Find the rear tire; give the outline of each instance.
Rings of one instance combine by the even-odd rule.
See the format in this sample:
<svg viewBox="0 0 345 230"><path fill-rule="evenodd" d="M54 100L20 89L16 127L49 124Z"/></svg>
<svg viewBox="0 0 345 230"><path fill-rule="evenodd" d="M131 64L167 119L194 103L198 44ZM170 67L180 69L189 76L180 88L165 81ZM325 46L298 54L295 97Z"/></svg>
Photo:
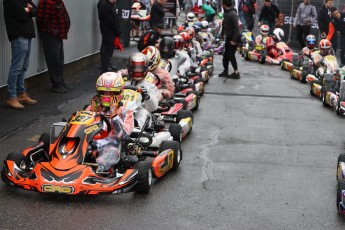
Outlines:
<svg viewBox="0 0 345 230"><path fill-rule="evenodd" d="M259 60L260 64L265 64L266 60L266 55L261 55Z"/></svg>
<svg viewBox="0 0 345 230"><path fill-rule="evenodd" d="M182 129L181 125L177 124L171 124L169 127L169 131L171 135L172 136L174 141L176 141L180 143L182 142Z"/></svg>
<svg viewBox="0 0 345 230"><path fill-rule="evenodd" d="M134 191L141 194L145 194L149 193L150 190L152 185L153 179L152 161L150 160L146 160L144 161L140 161L135 165L135 169L139 170L138 171L138 175L137 178L138 182L135 186Z"/></svg>
<svg viewBox="0 0 345 230"><path fill-rule="evenodd" d="M160 146L159 151L160 153L164 151L164 150L171 149L175 152L174 153L173 166L171 170L176 171L178 168L182 159L182 151L179 143L175 141L163 141Z"/></svg>
<svg viewBox="0 0 345 230"><path fill-rule="evenodd" d="M185 118L189 118L189 116L192 120L192 124L193 122L193 113L189 110L182 110L178 111L176 119L176 123L178 124L181 120Z"/></svg>
<svg viewBox="0 0 345 230"><path fill-rule="evenodd" d="M337 192L337 202L336 206L339 212L339 204L342 200L342 191L345 190L345 181L338 181Z"/></svg>
<svg viewBox="0 0 345 230"><path fill-rule="evenodd" d="M304 71L302 71L301 76L300 82L302 83L306 83L306 79L308 75L308 72Z"/></svg>
<svg viewBox="0 0 345 230"><path fill-rule="evenodd" d="M327 93L322 93L321 95L321 99L324 107L327 107L326 99L326 95L325 94Z"/></svg>
<svg viewBox="0 0 345 230"><path fill-rule="evenodd" d="M16 152L12 152L8 154L6 158L6 160L11 160L15 162L15 163L18 167L19 169L20 167L20 166L25 159L25 156L21 153Z"/></svg>

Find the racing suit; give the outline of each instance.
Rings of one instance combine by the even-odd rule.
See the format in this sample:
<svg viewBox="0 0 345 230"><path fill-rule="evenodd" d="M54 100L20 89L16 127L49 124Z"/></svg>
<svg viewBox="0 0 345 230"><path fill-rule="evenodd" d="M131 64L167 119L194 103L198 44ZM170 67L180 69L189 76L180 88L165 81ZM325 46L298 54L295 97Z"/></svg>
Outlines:
<svg viewBox="0 0 345 230"><path fill-rule="evenodd" d="M128 139L133 130L134 125L133 110L127 110L122 107L113 106L114 102L109 108L101 106L99 100L99 95L96 95L92 100L91 107L91 111L96 112L100 112L109 119L111 126L111 131L109 135L105 138L100 140L96 140L95 142L98 148L99 153L95 161L98 163L98 171L105 171L109 169L114 165L118 163L120 159L120 150L119 148L121 141ZM112 108L116 108L115 111L112 112Z"/></svg>
<svg viewBox="0 0 345 230"><path fill-rule="evenodd" d="M157 86L158 90L158 99L159 101L163 101L163 99L171 99L174 94L174 88L175 90L174 84L170 75L168 71L159 67L156 67L152 72L160 78L160 84Z"/></svg>
<svg viewBox="0 0 345 230"><path fill-rule="evenodd" d="M276 42L273 37L269 36L268 38L267 36L266 43L266 47L268 55L273 58L278 58L280 54L279 55L279 51L276 45Z"/></svg>
<svg viewBox="0 0 345 230"><path fill-rule="evenodd" d="M143 79L142 81L138 82L139 81L134 81L126 82L126 86L136 86L145 89L149 97L148 99L143 101L141 104L136 110L134 114L135 121L137 122L139 127L142 128L146 120L150 115L150 113L158 109L158 99L157 94L158 96L158 91L157 87L153 84ZM128 76L128 71L127 69L123 69L119 71L123 76Z"/></svg>
<svg viewBox="0 0 345 230"><path fill-rule="evenodd" d="M166 61L164 60L160 62L159 67L163 69L166 69L172 77L174 79L179 76L176 75L185 75L185 74L190 68L191 64L189 55L184 51L181 51L177 50L176 52L175 50L175 55L174 57L169 59ZM169 61L170 63L170 64L168 63ZM170 72L169 70L170 68Z"/></svg>

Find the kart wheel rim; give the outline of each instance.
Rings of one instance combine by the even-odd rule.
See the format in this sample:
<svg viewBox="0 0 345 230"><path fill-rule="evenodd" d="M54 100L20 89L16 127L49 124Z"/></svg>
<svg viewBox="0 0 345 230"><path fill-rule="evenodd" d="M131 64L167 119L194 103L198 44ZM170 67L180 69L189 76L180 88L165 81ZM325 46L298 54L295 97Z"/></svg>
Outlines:
<svg viewBox="0 0 345 230"><path fill-rule="evenodd" d="M148 183L151 187L152 181L152 171L153 170L149 169L148 174Z"/></svg>
<svg viewBox="0 0 345 230"><path fill-rule="evenodd" d="M181 159L181 152L180 148L178 148L177 157L177 162L180 163Z"/></svg>

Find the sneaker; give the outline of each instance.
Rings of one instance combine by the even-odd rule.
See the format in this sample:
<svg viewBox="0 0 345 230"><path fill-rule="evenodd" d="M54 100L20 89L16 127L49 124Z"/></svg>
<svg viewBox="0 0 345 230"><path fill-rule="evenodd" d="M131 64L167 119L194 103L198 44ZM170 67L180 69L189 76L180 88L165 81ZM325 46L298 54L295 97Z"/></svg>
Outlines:
<svg viewBox="0 0 345 230"><path fill-rule="evenodd" d="M52 92L59 93L65 93L69 90L63 86L59 86L61 87L52 87L51 90Z"/></svg>
<svg viewBox="0 0 345 230"><path fill-rule="evenodd" d="M228 71L225 70L217 76L221 77L225 77L228 76Z"/></svg>
<svg viewBox="0 0 345 230"><path fill-rule="evenodd" d="M11 108L19 110L23 110L25 107L21 104L18 102L17 98L10 98L12 99L8 99L6 102L6 106L10 107Z"/></svg>
<svg viewBox="0 0 345 230"><path fill-rule="evenodd" d="M71 91L73 88L65 84L62 86L65 88L69 91Z"/></svg>
<svg viewBox="0 0 345 230"><path fill-rule="evenodd" d="M240 79L240 73L239 72L237 73L233 72L233 73L227 76L228 78L235 79Z"/></svg>

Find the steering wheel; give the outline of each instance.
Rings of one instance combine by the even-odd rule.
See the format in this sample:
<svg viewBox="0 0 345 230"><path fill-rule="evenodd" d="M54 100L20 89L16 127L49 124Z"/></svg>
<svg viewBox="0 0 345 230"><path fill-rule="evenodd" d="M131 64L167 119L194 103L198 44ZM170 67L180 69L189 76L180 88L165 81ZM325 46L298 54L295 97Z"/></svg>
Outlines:
<svg viewBox="0 0 345 230"><path fill-rule="evenodd" d="M142 96L142 102L146 101L144 100L148 100L150 99L150 95L148 94L146 93L148 92L142 91L144 90L140 87L136 86L125 86L125 89L128 89L133 90L141 94Z"/></svg>
<svg viewBox="0 0 345 230"><path fill-rule="evenodd" d="M103 114L99 114L101 118L100 121L106 123L107 127L107 129L105 130L102 129L92 138L97 140L106 138L110 133L111 131L111 126L110 122Z"/></svg>

